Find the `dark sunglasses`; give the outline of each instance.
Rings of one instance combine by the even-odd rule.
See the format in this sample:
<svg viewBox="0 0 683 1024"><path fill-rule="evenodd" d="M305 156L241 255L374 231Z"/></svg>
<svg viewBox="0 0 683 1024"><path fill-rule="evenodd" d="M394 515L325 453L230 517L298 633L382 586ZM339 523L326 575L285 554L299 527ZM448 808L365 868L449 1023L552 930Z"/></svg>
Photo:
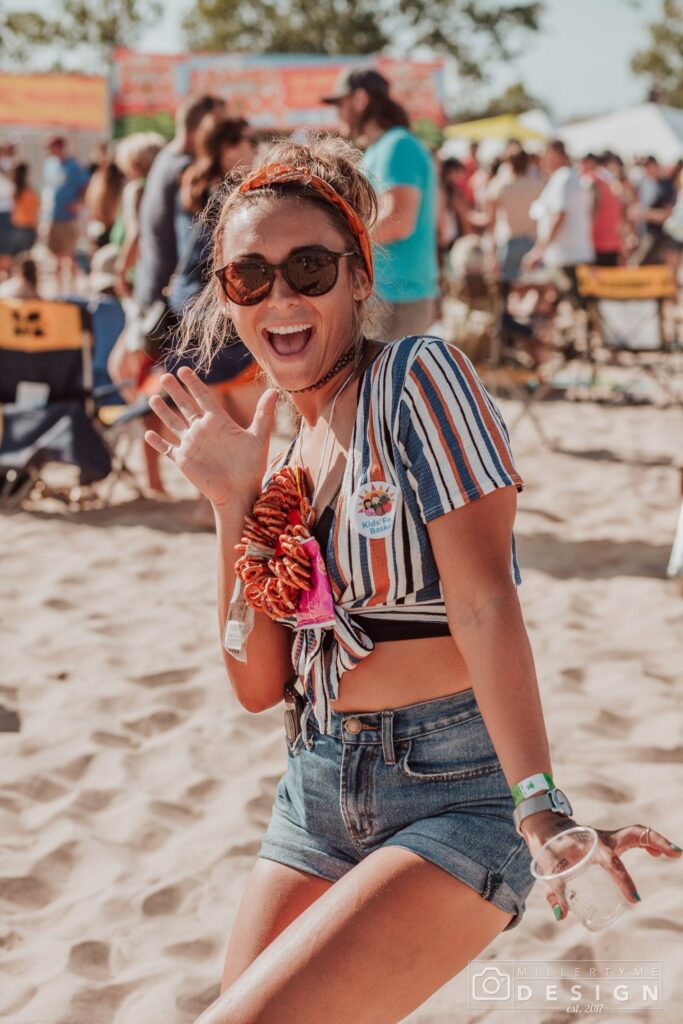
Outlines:
<svg viewBox="0 0 683 1024"><path fill-rule="evenodd" d="M352 252L337 253L321 247L308 247L293 253L282 264L270 264L258 259L244 258L229 263L214 272L228 298L239 305L251 305L259 303L272 291L276 270L281 269L288 285L295 291L306 296L320 296L330 292L337 282L339 261L342 257L356 255Z"/></svg>

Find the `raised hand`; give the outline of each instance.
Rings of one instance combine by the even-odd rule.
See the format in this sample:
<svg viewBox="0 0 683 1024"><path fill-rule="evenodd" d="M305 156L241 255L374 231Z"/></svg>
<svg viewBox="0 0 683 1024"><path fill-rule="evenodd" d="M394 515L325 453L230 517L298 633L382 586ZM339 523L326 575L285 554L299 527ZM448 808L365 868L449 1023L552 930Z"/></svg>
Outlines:
<svg viewBox="0 0 683 1024"><path fill-rule="evenodd" d="M214 394L189 367L180 367L177 376L167 373L160 377L162 385L177 407L174 411L160 395L150 398L150 407L169 431L172 439L169 443L153 430L145 432L145 441L158 452L170 458L187 478L218 510L250 503L259 491L267 463L268 449L277 400L277 392L271 388L261 396L252 422L246 430L241 428L222 407Z"/></svg>

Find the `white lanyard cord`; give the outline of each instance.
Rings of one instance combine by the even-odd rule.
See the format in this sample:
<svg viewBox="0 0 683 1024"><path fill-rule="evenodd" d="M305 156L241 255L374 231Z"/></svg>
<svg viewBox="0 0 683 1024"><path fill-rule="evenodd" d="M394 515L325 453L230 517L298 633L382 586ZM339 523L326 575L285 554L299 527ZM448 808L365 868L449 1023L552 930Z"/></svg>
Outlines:
<svg viewBox="0 0 683 1024"><path fill-rule="evenodd" d="M328 422L324 438L320 461L314 484L313 494L311 498L311 506L314 506L315 500L317 496L322 471L326 456L328 442L334 417L335 408L337 400L353 378L356 372L355 366L351 373L337 391L333 399ZM301 452L302 434L303 422L301 423L296 441L295 454L302 469L303 467Z"/></svg>

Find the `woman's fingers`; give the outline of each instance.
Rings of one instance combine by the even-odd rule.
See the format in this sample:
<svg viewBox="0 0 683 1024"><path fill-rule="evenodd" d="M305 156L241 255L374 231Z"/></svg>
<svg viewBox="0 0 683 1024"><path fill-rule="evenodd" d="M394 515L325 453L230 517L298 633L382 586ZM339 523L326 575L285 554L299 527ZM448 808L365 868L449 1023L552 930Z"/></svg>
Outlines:
<svg viewBox="0 0 683 1024"><path fill-rule="evenodd" d="M636 824L612 831L604 833L605 840L619 856L627 850L634 848L644 848L651 856L659 856L664 855L677 860L683 851L663 835L650 827Z"/></svg>
<svg viewBox="0 0 683 1024"><path fill-rule="evenodd" d="M636 903L640 900L634 880L616 852L602 840L599 840L596 854L599 860L610 873L617 884L627 902Z"/></svg>
<svg viewBox="0 0 683 1024"><path fill-rule="evenodd" d="M145 442L157 452L165 455L169 453L169 444L170 442L161 437L156 431L150 430L145 432L144 437Z"/></svg>
<svg viewBox="0 0 683 1024"><path fill-rule="evenodd" d="M170 373L163 373L160 378L160 382L167 393L172 399L179 411L189 423L192 419L202 415L206 410L199 405L192 394L183 386L184 382L184 376L182 381L176 376Z"/></svg>
<svg viewBox="0 0 683 1024"><path fill-rule="evenodd" d="M149 406L161 421L175 436L173 440L178 441L181 433L188 428L188 423L171 410L165 401L158 395L152 395L149 400Z"/></svg>
<svg viewBox="0 0 683 1024"><path fill-rule="evenodd" d="M206 412L214 412L220 410L221 406L211 388L206 385L191 368L184 366L178 370L178 377L187 390L191 399L199 413Z"/></svg>
<svg viewBox="0 0 683 1024"><path fill-rule="evenodd" d="M568 905L562 896L550 889L546 889L545 896L550 905L556 920L558 921L562 920L567 916L568 910Z"/></svg>

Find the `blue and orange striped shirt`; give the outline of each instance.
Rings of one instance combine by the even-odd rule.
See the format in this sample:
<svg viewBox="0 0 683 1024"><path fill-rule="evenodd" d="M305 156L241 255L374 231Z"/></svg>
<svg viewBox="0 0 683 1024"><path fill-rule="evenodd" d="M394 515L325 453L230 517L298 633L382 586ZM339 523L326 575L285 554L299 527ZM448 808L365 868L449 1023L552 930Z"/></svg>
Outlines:
<svg viewBox="0 0 683 1024"><path fill-rule="evenodd" d="M501 487L515 484L519 491L524 485L514 466L507 430L498 408L479 379L469 358L459 349L434 336L408 337L387 346L363 372L356 418L325 557L335 605L335 627L298 630L291 655L321 732L330 732L330 702L338 697L341 678L371 652L374 646L362 625L370 618L397 621L448 622L439 574L426 528L428 522ZM292 447L273 461L263 483L288 460ZM511 571L515 584L521 583L513 535L511 554ZM294 627L293 617L281 621Z"/></svg>

